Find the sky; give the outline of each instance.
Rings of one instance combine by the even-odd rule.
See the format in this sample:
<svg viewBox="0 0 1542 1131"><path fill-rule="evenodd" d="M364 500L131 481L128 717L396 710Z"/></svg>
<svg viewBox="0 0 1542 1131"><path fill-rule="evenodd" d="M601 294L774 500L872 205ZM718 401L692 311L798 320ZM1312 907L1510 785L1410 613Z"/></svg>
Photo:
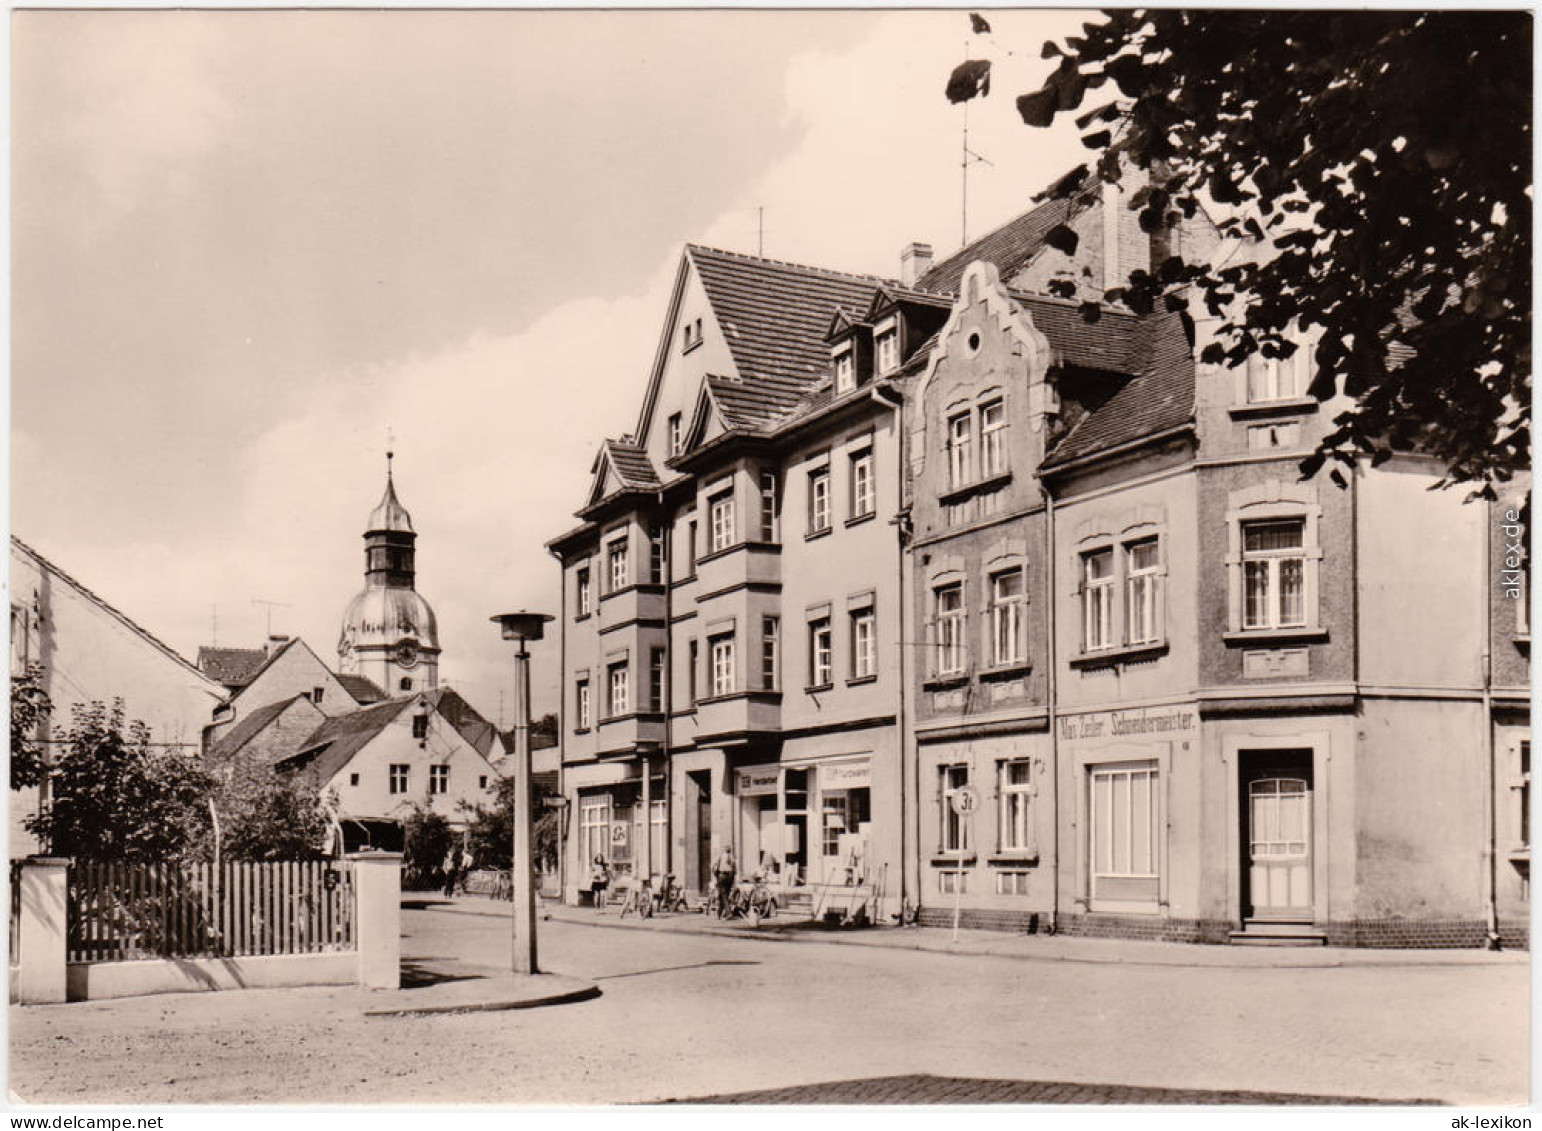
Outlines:
<svg viewBox="0 0 1542 1131"><path fill-rule="evenodd" d="M544 543L575 524L599 441L633 430L683 244L690 242L892 278L909 241L931 242L940 258L961 244L961 150L966 111L944 99L946 76L968 51L996 59L993 95L967 109L970 150L968 234L973 239L1030 207L1031 195L1083 159L1073 126L1029 130L1012 104L1047 72L1039 44L1080 28L1078 12L991 12L994 46L970 34L965 10L943 12L21 11L12 20L12 296L10 517L12 532L190 659L201 645L257 647L269 633L301 636L332 665L343 609L363 583L362 528L382 492L389 435L399 495L418 531L418 588L439 615L442 677L493 719L512 726L512 655L488 617L512 609L559 611L559 572ZM535 711L556 709L556 650L534 650Z"/></svg>

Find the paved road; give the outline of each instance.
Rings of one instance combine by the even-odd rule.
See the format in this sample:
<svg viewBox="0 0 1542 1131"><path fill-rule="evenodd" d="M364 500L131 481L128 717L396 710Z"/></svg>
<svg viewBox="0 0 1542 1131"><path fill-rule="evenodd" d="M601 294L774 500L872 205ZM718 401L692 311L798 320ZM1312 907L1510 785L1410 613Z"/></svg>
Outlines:
<svg viewBox="0 0 1542 1131"><path fill-rule="evenodd" d="M860 1102L950 1100L972 1089L981 1102L1162 1102L1164 1088L1230 1102L1259 1102L1257 1094L1490 1104L1526 1102L1528 970L1522 965L1263 970L1069 964L808 943L793 944L543 923L543 960L548 969L597 980L605 993L594 1001L526 1012L365 1019L360 991L326 989L187 995L12 1010L11 1088L20 1096L39 1101L628 1103L707 1098L822 1101L812 1084L863 1093ZM427 910L407 912L404 956L418 976L455 971L459 963L500 964L508 952L507 920Z"/></svg>

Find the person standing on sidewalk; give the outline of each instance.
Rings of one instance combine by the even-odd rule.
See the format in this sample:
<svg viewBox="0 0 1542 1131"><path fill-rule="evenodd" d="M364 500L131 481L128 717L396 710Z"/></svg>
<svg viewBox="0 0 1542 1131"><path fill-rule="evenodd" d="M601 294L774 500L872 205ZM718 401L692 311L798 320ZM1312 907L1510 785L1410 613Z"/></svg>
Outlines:
<svg viewBox="0 0 1542 1131"><path fill-rule="evenodd" d="M726 918L730 899L737 873L736 861L731 847L725 846L713 865L713 873L718 896L718 918Z"/></svg>

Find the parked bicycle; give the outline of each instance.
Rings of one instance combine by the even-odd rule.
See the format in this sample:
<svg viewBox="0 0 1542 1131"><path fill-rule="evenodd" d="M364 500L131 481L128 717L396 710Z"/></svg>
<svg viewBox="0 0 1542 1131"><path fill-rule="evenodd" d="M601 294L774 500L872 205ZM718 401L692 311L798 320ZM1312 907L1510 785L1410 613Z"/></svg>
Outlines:
<svg viewBox="0 0 1542 1131"><path fill-rule="evenodd" d="M651 918L654 912L655 904L649 881L645 879L625 886L625 894L620 907L619 917L623 919L630 913L644 919Z"/></svg>
<svg viewBox="0 0 1542 1131"><path fill-rule="evenodd" d="M654 911L673 913L686 911L688 907L685 891L675 880L674 873L669 873L659 878L653 891Z"/></svg>

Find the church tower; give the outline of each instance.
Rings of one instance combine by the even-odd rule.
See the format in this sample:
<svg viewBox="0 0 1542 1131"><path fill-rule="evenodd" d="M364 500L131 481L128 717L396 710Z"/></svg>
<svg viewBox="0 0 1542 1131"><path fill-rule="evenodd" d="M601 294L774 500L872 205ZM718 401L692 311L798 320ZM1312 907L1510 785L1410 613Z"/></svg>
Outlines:
<svg viewBox="0 0 1542 1131"><path fill-rule="evenodd" d="M338 648L340 673L366 676L390 698L436 687L439 649L436 617L428 604L414 589L416 537L409 514L396 497L391 468L392 452L387 453L387 482L383 498L371 514L364 537L366 549L365 587L350 603L344 616Z"/></svg>

